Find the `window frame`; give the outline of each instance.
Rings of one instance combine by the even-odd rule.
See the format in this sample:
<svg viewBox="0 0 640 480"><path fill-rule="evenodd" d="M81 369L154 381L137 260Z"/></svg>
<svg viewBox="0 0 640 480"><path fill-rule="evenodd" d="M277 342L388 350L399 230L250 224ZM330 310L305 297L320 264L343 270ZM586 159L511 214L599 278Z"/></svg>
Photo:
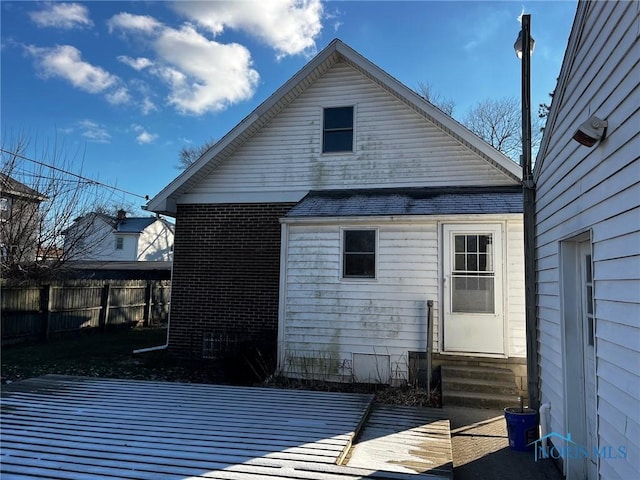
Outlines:
<svg viewBox="0 0 640 480"><path fill-rule="evenodd" d="M356 115L356 105L346 105L342 104L340 105L331 105L322 107L321 116L321 136L320 140L321 144L321 151L322 155L329 155L352 154L355 152ZM351 128L340 128L330 129L331 132L347 131L351 131L351 148L348 150L331 150L327 151L325 147L325 135L328 129L325 126L325 118L327 110L336 109L340 109L343 108L352 108L352 117Z"/></svg>
<svg viewBox="0 0 640 480"><path fill-rule="evenodd" d="M379 229L376 227L362 227L355 226L351 227L344 227L340 229L340 280L350 282L365 282L376 281L378 278L379 243ZM345 269L346 267L345 260L348 253L346 250L346 236L348 232L355 232L367 231L374 232L374 252L363 252L374 255L374 262L373 267L374 271L372 276L358 275L346 275ZM357 252L349 252L353 254Z"/></svg>
<svg viewBox="0 0 640 480"><path fill-rule="evenodd" d="M115 246L115 250L124 250L124 237L122 236L116 236Z"/></svg>

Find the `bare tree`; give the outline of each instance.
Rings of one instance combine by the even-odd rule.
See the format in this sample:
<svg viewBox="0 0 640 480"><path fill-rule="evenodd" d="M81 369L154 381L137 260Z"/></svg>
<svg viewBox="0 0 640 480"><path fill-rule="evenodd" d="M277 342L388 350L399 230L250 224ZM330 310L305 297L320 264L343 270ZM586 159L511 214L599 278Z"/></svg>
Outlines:
<svg viewBox="0 0 640 480"><path fill-rule="evenodd" d="M428 83L418 82L416 93L451 117L454 110L455 104L453 100L446 98L434 91L433 87Z"/></svg>
<svg viewBox="0 0 640 480"><path fill-rule="evenodd" d="M216 143L214 139L210 139L202 145L198 147L194 146L183 146L179 153L179 162L178 169L185 169L194 163L208 150Z"/></svg>
<svg viewBox="0 0 640 480"><path fill-rule="evenodd" d="M3 278L43 278L52 277L62 270L66 263L82 253L84 248L88 249L92 245L83 245L84 240L93 232L93 222L86 222L80 231L74 233L73 238L65 240L65 233L75 220L89 214L95 206L107 204L113 193L98 182L86 179L81 175L82 159L80 154L68 155L64 146L56 142L32 145L31 139L25 133L2 138L0 182L0 258Z"/></svg>
<svg viewBox="0 0 640 480"><path fill-rule="evenodd" d="M521 108L520 101L514 97L498 99L488 99L479 102L468 111L462 122L467 128L498 150L518 163L522 148L522 133ZM535 152L539 146L542 132L542 119L535 117L532 121L532 148Z"/></svg>

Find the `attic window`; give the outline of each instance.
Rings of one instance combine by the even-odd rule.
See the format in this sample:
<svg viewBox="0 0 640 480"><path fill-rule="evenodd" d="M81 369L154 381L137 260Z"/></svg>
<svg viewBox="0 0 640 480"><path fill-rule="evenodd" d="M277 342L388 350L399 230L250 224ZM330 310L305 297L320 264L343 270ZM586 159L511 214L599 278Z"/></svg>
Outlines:
<svg viewBox="0 0 640 480"><path fill-rule="evenodd" d="M323 153L346 152L353 152L353 146L354 106L344 107L325 108L323 118Z"/></svg>

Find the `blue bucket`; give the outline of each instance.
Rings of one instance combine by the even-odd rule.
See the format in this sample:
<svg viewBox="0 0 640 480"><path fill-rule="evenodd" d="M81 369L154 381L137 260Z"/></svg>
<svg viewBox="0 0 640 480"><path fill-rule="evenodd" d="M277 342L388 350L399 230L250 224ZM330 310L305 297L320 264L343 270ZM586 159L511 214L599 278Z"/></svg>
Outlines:
<svg viewBox="0 0 640 480"><path fill-rule="evenodd" d="M513 450L520 451L528 451L533 450L533 442L539 439L539 432L538 428L539 418L539 413L535 410L528 408L521 409L517 407L504 408L509 443L509 447Z"/></svg>

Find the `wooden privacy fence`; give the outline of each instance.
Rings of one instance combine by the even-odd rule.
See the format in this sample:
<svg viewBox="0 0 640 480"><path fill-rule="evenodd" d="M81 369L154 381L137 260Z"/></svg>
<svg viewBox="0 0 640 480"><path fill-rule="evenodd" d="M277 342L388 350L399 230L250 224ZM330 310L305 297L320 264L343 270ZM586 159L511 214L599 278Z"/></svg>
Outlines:
<svg viewBox="0 0 640 480"><path fill-rule="evenodd" d="M2 345L40 339L46 340L50 337L81 330L95 328L106 329L110 326L123 325L151 325L165 323L168 317L170 301L170 280L145 281L141 280L76 280L43 284L13 285L7 282L0 284L0 308Z"/></svg>

